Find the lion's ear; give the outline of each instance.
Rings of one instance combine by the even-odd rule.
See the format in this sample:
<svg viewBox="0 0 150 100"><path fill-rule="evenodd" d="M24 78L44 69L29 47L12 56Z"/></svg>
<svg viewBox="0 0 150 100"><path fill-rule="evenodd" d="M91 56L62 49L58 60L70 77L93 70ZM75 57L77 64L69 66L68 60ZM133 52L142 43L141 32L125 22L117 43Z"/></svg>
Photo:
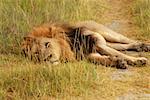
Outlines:
<svg viewBox="0 0 150 100"><path fill-rule="evenodd" d="M30 36L28 36L24 37L24 40L27 41L35 41L35 38L34 38Z"/></svg>
<svg viewBox="0 0 150 100"><path fill-rule="evenodd" d="M49 32L52 32L52 27L49 27Z"/></svg>
<svg viewBox="0 0 150 100"><path fill-rule="evenodd" d="M30 40L28 39L32 38L27 36L22 39L26 40Z"/></svg>
<svg viewBox="0 0 150 100"><path fill-rule="evenodd" d="M49 28L49 32L54 32L52 31L56 30L56 27L50 26Z"/></svg>

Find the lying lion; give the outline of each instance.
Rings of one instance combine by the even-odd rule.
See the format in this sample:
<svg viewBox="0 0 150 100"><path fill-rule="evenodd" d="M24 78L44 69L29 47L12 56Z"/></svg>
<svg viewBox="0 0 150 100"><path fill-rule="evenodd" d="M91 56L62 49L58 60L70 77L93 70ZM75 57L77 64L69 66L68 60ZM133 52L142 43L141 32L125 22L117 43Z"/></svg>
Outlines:
<svg viewBox="0 0 150 100"><path fill-rule="evenodd" d="M97 23L93 21L84 21L73 25L63 24L53 24L45 25L38 27L34 28L24 39L21 46L24 55L28 57L32 60L37 61L39 62L44 61L54 64L58 64L60 62L64 62L87 59L92 62L100 64L107 66L114 66L118 68L125 68L129 65L143 65L147 63L147 59L144 57L135 57L127 55L119 51L127 50L142 51L146 52L150 51L150 44L148 43L144 43L133 40L128 38L109 29L100 24Z"/></svg>

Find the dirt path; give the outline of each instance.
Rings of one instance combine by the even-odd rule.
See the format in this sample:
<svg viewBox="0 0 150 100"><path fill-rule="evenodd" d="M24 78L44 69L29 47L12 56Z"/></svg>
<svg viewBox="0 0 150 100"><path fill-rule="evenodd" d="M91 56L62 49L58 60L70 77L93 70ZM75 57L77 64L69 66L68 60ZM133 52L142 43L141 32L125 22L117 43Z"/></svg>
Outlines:
<svg viewBox="0 0 150 100"><path fill-rule="evenodd" d="M131 9L132 3L135 1L133 0L107 0L110 7L111 8L107 10L103 16L104 22L105 22L104 24L113 30L120 33L125 35L131 38L137 38L136 35L136 34L140 33L138 32L138 28L133 22ZM127 70L123 71L118 70L116 71L111 75L111 79L117 81L122 81L128 82L129 80L128 78L128 81L126 76L131 77L130 80L135 81L140 81L138 80L145 82L146 86L147 84L148 86L149 87L145 88L141 86L137 88L138 87L130 87L127 92L120 96L116 97L117 100L139 100L137 99L144 100L150 100L150 90L149 92L150 86L150 79L148 75L146 74L141 75L140 76L139 71L143 70L144 73L145 69L135 68L132 67ZM135 76L139 75L138 78ZM144 91L149 91L147 92L142 92ZM145 54L141 53L144 55L147 55ZM138 84L143 84L141 83L140 83ZM149 56L149 53L148 54ZM136 86L136 83L135 84Z"/></svg>
<svg viewBox="0 0 150 100"><path fill-rule="evenodd" d="M120 33L128 36L132 36L138 33L138 31L135 31L139 29L135 26L137 25L134 25L133 20L131 16L132 16L131 7L134 0L107 0L108 2L108 6L109 4L110 9L108 9L105 13L103 17L104 21L107 26L115 31L119 32Z"/></svg>

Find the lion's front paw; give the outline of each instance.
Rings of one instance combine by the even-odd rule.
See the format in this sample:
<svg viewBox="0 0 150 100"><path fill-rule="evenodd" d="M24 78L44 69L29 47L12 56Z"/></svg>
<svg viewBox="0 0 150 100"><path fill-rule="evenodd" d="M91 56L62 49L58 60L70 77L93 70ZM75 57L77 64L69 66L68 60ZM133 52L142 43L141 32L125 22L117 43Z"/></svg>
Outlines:
<svg viewBox="0 0 150 100"><path fill-rule="evenodd" d="M109 65L112 67L116 67L118 69L124 69L128 68L128 66L127 62L123 59L121 59L117 57L110 57L112 58L108 58L110 59L112 63Z"/></svg>
<svg viewBox="0 0 150 100"><path fill-rule="evenodd" d="M124 69L128 68L128 65L126 61L122 59L118 59L117 62L116 68L120 69Z"/></svg>

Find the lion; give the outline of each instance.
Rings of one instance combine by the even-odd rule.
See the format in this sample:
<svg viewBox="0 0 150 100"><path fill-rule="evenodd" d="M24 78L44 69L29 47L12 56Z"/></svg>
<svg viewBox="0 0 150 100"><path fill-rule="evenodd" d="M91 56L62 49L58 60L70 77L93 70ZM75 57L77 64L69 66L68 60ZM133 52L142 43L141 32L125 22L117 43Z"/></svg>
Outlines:
<svg viewBox="0 0 150 100"><path fill-rule="evenodd" d="M31 58L31 56L35 53L32 51L38 51L38 59L43 60L43 61L48 59L49 57L54 58L50 56L52 52L53 53L57 52L58 57L57 59L58 61L64 58L68 60L69 62L70 57L77 60L88 59L89 61L99 63L104 65L104 61L106 66L112 64L114 65L112 66L124 66L121 68L126 68L127 65L143 65L147 63L147 59L144 57L135 57L127 55L121 52L121 51L126 50L143 51L147 51L146 52L150 51L150 44L148 43L139 42L135 40L130 39L122 35L111 30L100 24L93 21L86 21L82 22L79 22L73 25L63 24L56 24L44 25L36 28L27 35L22 43L22 51ZM44 48L46 42L48 42L55 45L54 47L60 48L58 50L58 51L54 49L54 48L50 46L49 48L45 49ZM48 55L43 59L42 55ZM31 49L36 48L33 50ZM41 51L44 50L44 52ZM46 52L49 51L49 53ZM42 42L45 41L44 43Z"/></svg>
<svg viewBox="0 0 150 100"><path fill-rule="evenodd" d="M31 55L30 55L33 61L38 62L44 61L45 62L49 64L56 65L60 63L61 62L71 62L75 61L79 55L83 57L83 56L87 58L87 60L91 62L96 64L100 64L102 65L114 67L118 68L125 69L127 66L126 62L123 62L122 60L115 57L103 56L101 56L97 53L87 53L88 51L85 52L81 51L77 53L79 54L75 56L75 52L72 51L70 45L63 39L49 38L43 37L37 38L36 36L36 40L34 37L30 37L30 39L33 39L34 41L31 46L30 44L30 49ZM91 49L94 50L93 46ZM29 37L28 38L25 39L29 39Z"/></svg>

